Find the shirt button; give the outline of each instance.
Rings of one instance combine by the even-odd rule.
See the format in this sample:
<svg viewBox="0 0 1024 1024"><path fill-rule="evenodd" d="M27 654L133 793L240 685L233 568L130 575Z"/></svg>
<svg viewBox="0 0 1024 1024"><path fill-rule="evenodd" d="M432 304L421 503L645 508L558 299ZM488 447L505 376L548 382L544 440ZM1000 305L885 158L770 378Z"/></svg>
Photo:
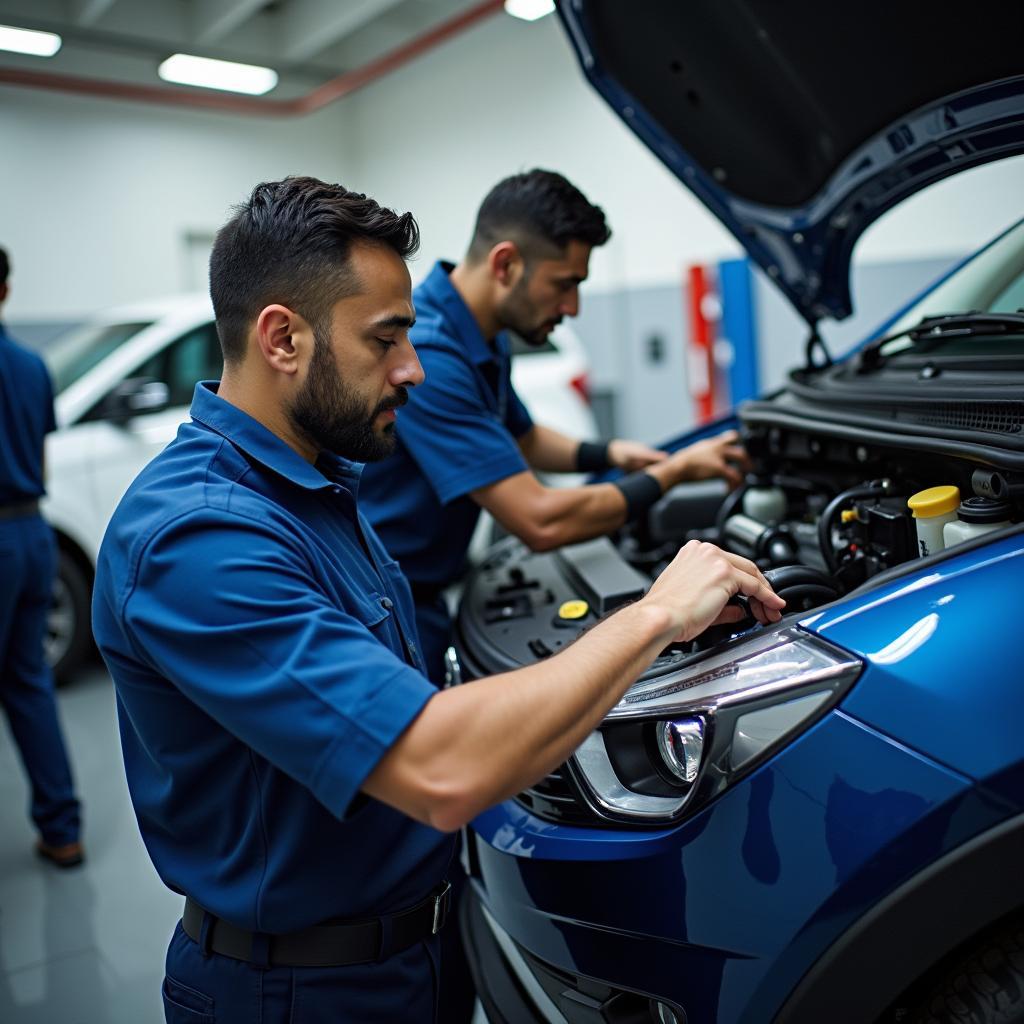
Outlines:
<svg viewBox="0 0 1024 1024"><path fill-rule="evenodd" d="M383 597L380 601L381 606L386 610L390 610L393 606L393 601L387 597Z"/></svg>

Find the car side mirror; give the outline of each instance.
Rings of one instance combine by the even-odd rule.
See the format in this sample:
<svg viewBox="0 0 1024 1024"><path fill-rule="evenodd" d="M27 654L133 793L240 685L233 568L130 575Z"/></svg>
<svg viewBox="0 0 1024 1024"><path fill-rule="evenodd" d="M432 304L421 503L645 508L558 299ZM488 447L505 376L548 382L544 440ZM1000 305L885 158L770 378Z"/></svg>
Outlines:
<svg viewBox="0 0 1024 1024"><path fill-rule="evenodd" d="M137 377L124 380L114 388L102 403L100 411L100 418L113 422L122 424L137 416L160 411L170 404L170 389L166 383L149 377Z"/></svg>

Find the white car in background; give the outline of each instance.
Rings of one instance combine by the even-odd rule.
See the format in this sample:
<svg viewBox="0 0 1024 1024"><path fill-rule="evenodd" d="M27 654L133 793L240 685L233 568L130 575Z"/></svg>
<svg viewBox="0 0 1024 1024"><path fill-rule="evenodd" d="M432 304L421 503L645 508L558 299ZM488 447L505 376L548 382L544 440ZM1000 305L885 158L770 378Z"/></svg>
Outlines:
<svg viewBox="0 0 1024 1024"><path fill-rule="evenodd" d="M175 437L178 426L187 419L195 384L200 380L220 378L222 361L209 297L203 295L175 297L118 308L101 314L50 343L43 352L54 379L58 429L46 440L47 495L42 507L58 538L59 566L47 640L47 654L59 680L67 679L91 651L90 604L94 567L101 539L114 508L137 473ZM525 354L513 360L513 382L536 419L574 436L596 437L596 427L585 397L588 365L582 345L567 329L560 327L549 343L538 348L516 347Z"/></svg>

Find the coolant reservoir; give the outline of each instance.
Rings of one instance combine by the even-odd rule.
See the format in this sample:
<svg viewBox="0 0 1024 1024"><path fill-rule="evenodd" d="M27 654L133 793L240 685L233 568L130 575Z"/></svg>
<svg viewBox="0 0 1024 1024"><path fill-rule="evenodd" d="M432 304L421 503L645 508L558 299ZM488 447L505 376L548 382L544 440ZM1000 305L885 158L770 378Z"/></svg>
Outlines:
<svg viewBox="0 0 1024 1024"><path fill-rule="evenodd" d="M787 503L785 493L780 487L772 486L751 486L744 493L742 500L742 509L744 514L761 523L779 523L786 517Z"/></svg>
<svg viewBox="0 0 1024 1024"><path fill-rule="evenodd" d="M944 549L944 526L957 520L957 510L960 504L960 493L957 486L945 485L930 488L920 491L910 497L907 503L913 514L917 533L919 552L922 557Z"/></svg>
<svg viewBox="0 0 1024 1024"><path fill-rule="evenodd" d="M971 497L962 502L957 511L957 518L945 525L943 532L945 546L949 547L979 535L1010 525L1009 513L1010 509L1009 503L1003 500L985 497Z"/></svg>

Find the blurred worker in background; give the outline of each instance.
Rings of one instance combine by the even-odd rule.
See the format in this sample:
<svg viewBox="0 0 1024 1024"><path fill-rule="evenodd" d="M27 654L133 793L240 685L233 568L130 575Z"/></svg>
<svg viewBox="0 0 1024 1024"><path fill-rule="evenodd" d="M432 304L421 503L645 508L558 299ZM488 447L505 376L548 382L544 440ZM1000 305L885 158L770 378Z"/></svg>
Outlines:
<svg viewBox="0 0 1024 1024"><path fill-rule="evenodd" d="M81 864L84 852L80 843L80 805L75 796L68 757L58 719L52 675L44 655L46 616L51 603L56 565L56 545L52 530L39 513L39 499L44 493L44 436L56 428L51 380L41 357L16 344L6 333L0 321L0 698L32 788L30 814L39 832L36 853L62 868ZM10 265L7 253L0 248L0 307L8 296Z"/></svg>
<svg viewBox="0 0 1024 1024"><path fill-rule="evenodd" d="M466 255L457 266L439 261L413 295L417 321L409 333L425 372L425 382L409 394L393 456L364 468L360 496L365 513L412 584L420 642L430 678L439 685L444 681L444 653L451 641L451 620L442 592L462 575L471 539L482 508L533 550L548 550L608 533L643 515L668 488L684 480L722 477L737 485L747 458L733 430L669 455L633 440L617 439L601 443L569 437L533 420L512 386L508 331L516 332L527 344L541 347L557 324L579 312L579 287L588 275L590 253L611 237L603 212L560 174L538 169L503 179L484 197ZM474 995L456 929L444 934L446 964L440 1016L448 1024L469 1024ZM615 467L628 474L611 483L571 487L546 487L533 472L591 472ZM457 900L461 881L452 876Z"/></svg>

